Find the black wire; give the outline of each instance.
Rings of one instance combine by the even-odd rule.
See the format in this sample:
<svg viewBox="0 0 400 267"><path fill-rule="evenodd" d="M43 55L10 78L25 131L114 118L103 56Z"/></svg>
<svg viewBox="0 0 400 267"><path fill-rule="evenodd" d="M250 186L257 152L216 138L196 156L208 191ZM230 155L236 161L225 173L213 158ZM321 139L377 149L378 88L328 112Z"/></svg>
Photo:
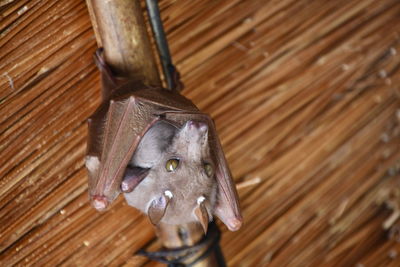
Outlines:
<svg viewBox="0 0 400 267"><path fill-rule="evenodd" d="M209 224L209 229L206 236L198 243L192 246L187 246L177 249L165 250L154 252L149 252L142 250L136 254L147 257L152 260L167 264L170 267L180 267L184 266L189 267L201 261L207 257L214 251L219 267L225 267L225 261L219 245L221 234L217 226L213 222ZM208 248L204 252L199 255L189 263L185 263L186 260L194 255L204 248Z"/></svg>
<svg viewBox="0 0 400 267"><path fill-rule="evenodd" d="M158 0L146 0L146 5L147 11L149 15L151 27L153 32L155 41L159 52L159 55L168 89L172 90L177 88L176 79L175 80L176 71L172 61L170 53L168 44L164 30L162 22L158 5Z"/></svg>

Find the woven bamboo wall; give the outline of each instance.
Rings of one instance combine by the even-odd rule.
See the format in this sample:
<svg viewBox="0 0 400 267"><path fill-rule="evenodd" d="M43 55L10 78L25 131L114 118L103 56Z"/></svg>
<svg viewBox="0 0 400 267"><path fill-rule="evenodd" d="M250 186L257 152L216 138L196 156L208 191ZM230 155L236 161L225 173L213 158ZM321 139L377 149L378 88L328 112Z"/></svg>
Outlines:
<svg viewBox="0 0 400 267"><path fill-rule="evenodd" d="M399 205L400 133L400 2L396 0L313 0L286 0L276 1L254 0L163 0L160 5L173 56L187 88L182 92L202 109L214 117L232 171L237 182L260 179L260 183L239 190L245 223L240 231L230 234L225 227L222 242L223 251L230 266L389 266L400 266L400 239L395 221L390 231L381 227L393 212L383 203L389 199L394 206ZM110 212L98 213L88 205L86 174L83 164L87 131L85 119L94 111L100 100L99 77L92 59L96 44L84 0L2 0L0 7L0 265L71 266L159 266L144 258L132 255L140 248L158 249L153 229L148 219L119 200Z"/></svg>

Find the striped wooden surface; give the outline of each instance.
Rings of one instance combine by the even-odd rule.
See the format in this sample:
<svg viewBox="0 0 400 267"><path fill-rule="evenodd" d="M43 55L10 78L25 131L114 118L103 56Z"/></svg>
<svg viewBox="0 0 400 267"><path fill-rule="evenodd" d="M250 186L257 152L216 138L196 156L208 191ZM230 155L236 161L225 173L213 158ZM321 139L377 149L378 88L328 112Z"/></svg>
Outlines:
<svg viewBox="0 0 400 267"><path fill-rule="evenodd" d="M400 3L396 0L336 0L293 1L237 0L165 0L160 3L173 56L186 87L183 93L194 101L200 108L214 117L233 173L237 182L260 178L262 183L239 190L245 223L240 231L231 234L224 228L222 245L228 264L234 266L400 266L400 235L395 222L390 232L381 226L393 212L383 203L390 197L399 203L400 136ZM128 206L120 199L110 212L98 213L88 205L86 174L83 164L87 131L85 121L99 103L100 94L98 73L92 60L96 45L85 3L81 0L2 0L0 7L0 265L71 266L159 266L133 254L140 248L159 249L153 230L147 218Z"/></svg>

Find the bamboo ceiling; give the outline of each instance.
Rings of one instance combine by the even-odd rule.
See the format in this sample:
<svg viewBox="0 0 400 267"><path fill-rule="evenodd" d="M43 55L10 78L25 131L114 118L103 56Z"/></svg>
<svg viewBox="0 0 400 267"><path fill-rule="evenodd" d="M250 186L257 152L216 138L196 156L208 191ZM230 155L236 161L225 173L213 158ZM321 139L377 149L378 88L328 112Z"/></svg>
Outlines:
<svg viewBox="0 0 400 267"><path fill-rule="evenodd" d="M260 180L259 184L239 189L245 224L240 231L231 233L221 225L223 231L222 248L229 266L400 266L400 223L389 219L393 211L384 202L399 207L400 131L400 2L396 0L313 0L286 0L276 1L254 0L163 0L161 10L173 56L186 87L182 93L214 118L236 182ZM95 109L100 100L99 75L92 59L96 44L85 2L81 0L2 0L0 7L0 265L71 266L160 266L134 254L142 246L154 251L160 247L149 220L120 199L109 212L98 213L89 206L84 161L87 130L86 119ZM385 221L390 230L382 228Z"/></svg>

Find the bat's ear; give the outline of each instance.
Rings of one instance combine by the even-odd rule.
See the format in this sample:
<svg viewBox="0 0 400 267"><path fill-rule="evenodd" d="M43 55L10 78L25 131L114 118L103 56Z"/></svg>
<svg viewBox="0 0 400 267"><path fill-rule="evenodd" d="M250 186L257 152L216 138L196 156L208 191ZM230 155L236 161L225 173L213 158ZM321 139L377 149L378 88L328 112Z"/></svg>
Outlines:
<svg viewBox="0 0 400 267"><path fill-rule="evenodd" d="M125 193L128 193L134 190L134 189L148 174L150 170L150 169L138 167L130 167L128 166L127 168L121 184L121 191Z"/></svg>

